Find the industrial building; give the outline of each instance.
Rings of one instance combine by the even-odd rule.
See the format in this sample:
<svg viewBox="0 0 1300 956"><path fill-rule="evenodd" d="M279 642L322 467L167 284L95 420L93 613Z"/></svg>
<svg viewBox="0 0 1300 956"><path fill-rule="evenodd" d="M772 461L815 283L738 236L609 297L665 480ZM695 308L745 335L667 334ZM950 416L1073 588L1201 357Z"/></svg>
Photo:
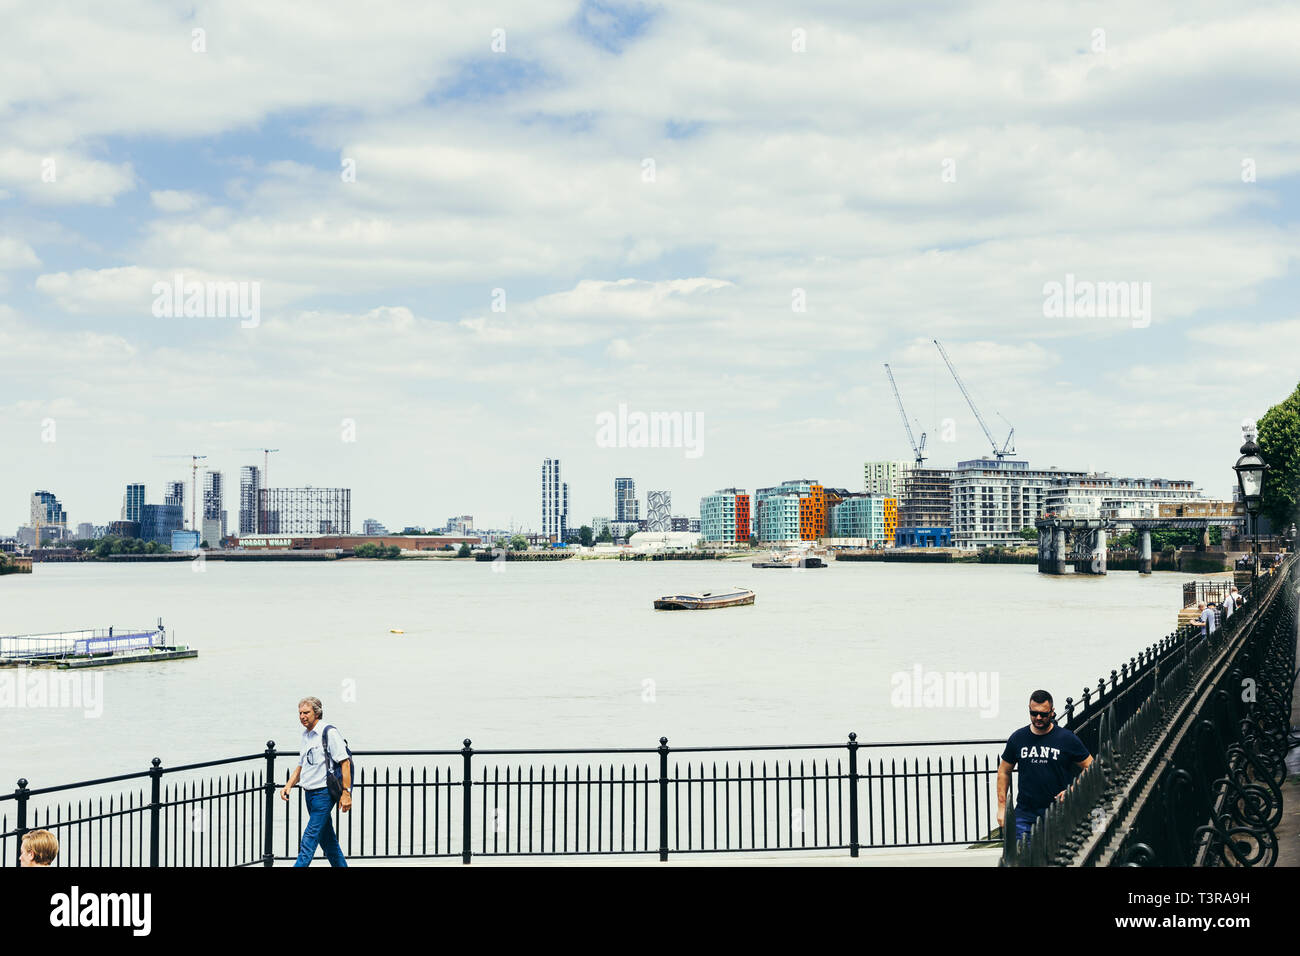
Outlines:
<svg viewBox="0 0 1300 956"><path fill-rule="evenodd" d="M270 535L239 536L235 545L239 548L249 550L353 550L360 545L368 543L383 547L397 547L405 551L435 551L466 544L475 547L481 544L480 538L476 536L424 535L300 535L296 534Z"/></svg>
<svg viewBox="0 0 1300 956"><path fill-rule="evenodd" d="M350 489L302 487L298 488L262 488L259 495L259 511L261 518L259 534L287 535L316 534L345 535L350 533Z"/></svg>

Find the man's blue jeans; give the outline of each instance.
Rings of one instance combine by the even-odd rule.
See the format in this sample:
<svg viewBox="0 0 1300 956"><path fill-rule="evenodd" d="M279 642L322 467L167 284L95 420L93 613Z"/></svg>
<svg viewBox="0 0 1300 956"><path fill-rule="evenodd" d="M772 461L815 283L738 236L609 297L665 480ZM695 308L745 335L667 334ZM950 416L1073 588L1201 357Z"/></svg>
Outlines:
<svg viewBox="0 0 1300 956"><path fill-rule="evenodd" d="M346 867L347 863L343 855L330 819L333 803L327 787L316 790L308 790L304 792L310 817L301 837L300 848L295 867L309 866L319 844L331 866Z"/></svg>
<svg viewBox="0 0 1300 956"><path fill-rule="evenodd" d="M1046 808L1039 810L1027 810L1015 808L1016 828L1016 838L1019 839L1027 835L1032 827L1046 812Z"/></svg>

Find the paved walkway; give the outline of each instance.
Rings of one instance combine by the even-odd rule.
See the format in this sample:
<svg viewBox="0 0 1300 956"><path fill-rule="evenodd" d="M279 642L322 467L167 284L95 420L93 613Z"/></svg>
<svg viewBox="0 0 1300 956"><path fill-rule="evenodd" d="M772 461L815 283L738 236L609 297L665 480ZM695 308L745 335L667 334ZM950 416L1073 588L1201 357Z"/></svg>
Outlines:
<svg viewBox="0 0 1300 956"><path fill-rule="evenodd" d="M996 847L975 849L923 849L912 851L863 850L856 860L845 851L770 853L698 853L670 855L668 862L660 863L656 855L619 856L615 855L507 857L475 856L469 867L496 866L641 866L666 867L751 866L850 866L887 867L910 866L939 867L966 867L997 866L1001 850ZM349 866L465 866L459 859L408 859L386 860L349 859ZM318 856L312 866L327 866L326 860ZM276 866L288 866L287 862L277 861Z"/></svg>

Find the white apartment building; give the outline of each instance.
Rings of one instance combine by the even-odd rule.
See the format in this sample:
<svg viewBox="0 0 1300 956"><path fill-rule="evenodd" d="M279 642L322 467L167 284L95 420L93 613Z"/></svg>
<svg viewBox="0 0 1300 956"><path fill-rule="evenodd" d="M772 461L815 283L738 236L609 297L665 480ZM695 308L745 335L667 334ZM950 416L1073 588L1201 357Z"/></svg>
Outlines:
<svg viewBox="0 0 1300 956"><path fill-rule="evenodd" d="M901 501L903 496L903 474L913 467L913 462L905 460L891 460L887 461L869 461L864 463L864 491L884 497L892 497Z"/></svg>
<svg viewBox="0 0 1300 956"><path fill-rule="evenodd" d="M1044 513L1064 518L1100 518L1115 520L1159 517L1159 504L1203 500L1203 493L1189 480L1178 480L1118 477L1102 473L1090 473L1077 478L1062 478L1049 488L1044 499Z"/></svg>
<svg viewBox="0 0 1300 956"><path fill-rule="evenodd" d="M1024 528L1033 526L1036 519L1043 513L1047 492L1057 481L1084 478L1083 471L1064 471L1053 467L1046 470L1031 470L1027 461L1006 459L977 459L959 462L951 483L953 544L956 548L972 550L991 546L1016 546L1025 543L1019 532Z"/></svg>

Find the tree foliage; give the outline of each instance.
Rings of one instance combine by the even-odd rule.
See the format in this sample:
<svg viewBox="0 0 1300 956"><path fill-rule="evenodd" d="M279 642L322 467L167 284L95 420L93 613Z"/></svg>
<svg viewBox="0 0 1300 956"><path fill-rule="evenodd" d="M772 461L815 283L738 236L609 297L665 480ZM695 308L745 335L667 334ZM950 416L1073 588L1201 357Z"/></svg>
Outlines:
<svg viewBox="0 0 1300 956"><path fill-rule="evenodd" d="M583 547L590 547L593 543L593 532L590 526L584 525L579 528L578 536L579 542Z"/></svg>
<svg viewBox="0 0 1300 956"><path fill-rule="evenodd" d="M527 538L520 534L514 534L510 540L509 545L512 550L519 551L527 550L528 546Z"/></svg>
<svg viewBox="0 0 1300 956"><path fill-rule="evenodd" d="M1258 444L1269 467L1264 480L1262 510L1278 533L1284 532L1294 522L1300 522L1300 384L1285 400L1270 408L1258 421Z"/></svg>
<svg viewBox="0 0 1300 956"><path fill-rule="evenodd" d="M354 556L360 558L395 559L399 557L401 549L396 546L384 546L375 544L371 542L364 542L354 548Z"/></svg>

